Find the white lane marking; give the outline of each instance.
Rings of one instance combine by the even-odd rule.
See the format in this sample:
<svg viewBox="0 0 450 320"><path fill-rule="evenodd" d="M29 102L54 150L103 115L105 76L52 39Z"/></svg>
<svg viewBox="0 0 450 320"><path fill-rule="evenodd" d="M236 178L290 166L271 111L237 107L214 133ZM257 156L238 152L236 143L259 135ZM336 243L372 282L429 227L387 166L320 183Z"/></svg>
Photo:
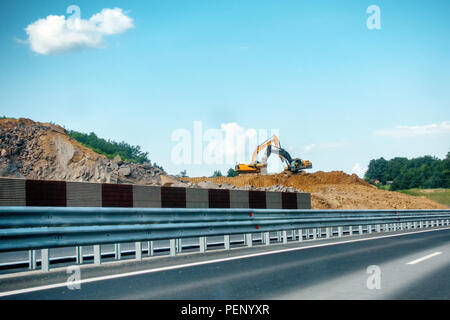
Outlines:
<svg viewBox="0 0 450 320"><path fill-rule="evenodd" d="M170 266L124 273L90 278L82 280L76 281L69 283L72 285L95 282L120 278L165 271L197 266L242 259L279 253L281 253L307 249L321 247L358 242L408 235L422 233L449 230L450 228L440 228L442 229L425 230L396 234L379 236L360 239L355 239L336 242L312 245L307 247L300 247L276 250L272 251L249 254L240 256L223 258L212 260L196 262L179 265ZM35 287L16 290L3 292L0 292L0 297L20 294L57 288L67 286L66 282L60 283Z"/></svg>
<svg viewBox="0 0 450 320"><path fill-rule="evenodd" d="M435 252L433 253L423 257L407 263L409 265L413 265L419 263L423 261L431 258L438 255L442 254L442 252Z"/></svg>

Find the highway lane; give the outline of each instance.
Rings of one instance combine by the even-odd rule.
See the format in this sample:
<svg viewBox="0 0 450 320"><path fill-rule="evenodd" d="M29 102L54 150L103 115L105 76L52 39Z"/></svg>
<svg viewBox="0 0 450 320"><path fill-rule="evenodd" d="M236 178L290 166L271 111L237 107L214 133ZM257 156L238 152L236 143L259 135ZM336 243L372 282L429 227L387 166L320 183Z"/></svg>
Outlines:
<svg viewBox="0 0 450 320"><path fill-rule="evenodd" d="M317 244L313 247L268 254L172 269L165 269L155 272L126 276L81 284L81 290L69 290L67 286L2 297L8 299L450 299L450 229L444 229L437 231L412 233L400 236L378 238L365 241L358 241L322 246ZM373 277L367 286L368 278L375 274L366 272L370 266L381 271L378 289Z"/></svg>

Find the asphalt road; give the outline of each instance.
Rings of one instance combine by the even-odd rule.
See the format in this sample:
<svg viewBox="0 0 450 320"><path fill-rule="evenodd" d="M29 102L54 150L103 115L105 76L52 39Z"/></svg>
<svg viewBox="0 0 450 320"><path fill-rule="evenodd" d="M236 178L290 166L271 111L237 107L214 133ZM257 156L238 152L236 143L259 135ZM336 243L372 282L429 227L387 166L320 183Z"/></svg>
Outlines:
<svg viewBox="0 0 450 320"><path fill-rule="evenodd" d="M212 263L195 264L190 266L168 269L162 268L158 271L134 275L128 275L81 284L80 290L69 290L66 286L7 296L2 299L208 299L450 299L450 229L445 229L429 232L410 233L400 236L385 236L362 241L348 237L332 244L324 246L318 242L308 243L309 248L296 244L282 247L276 252L267 253L230 260L225 259ZM378 283L376 273L368 273L368 266L370 271L381 271Z"/></svg>

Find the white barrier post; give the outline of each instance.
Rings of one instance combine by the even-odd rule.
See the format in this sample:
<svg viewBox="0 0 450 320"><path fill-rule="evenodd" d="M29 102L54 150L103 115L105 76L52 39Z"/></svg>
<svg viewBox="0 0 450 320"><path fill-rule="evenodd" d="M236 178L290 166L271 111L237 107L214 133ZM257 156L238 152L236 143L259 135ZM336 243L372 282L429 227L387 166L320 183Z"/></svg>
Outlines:
<svg viewBox="0 0 450 320"><path fill-rule="evenodd" d="M43 272L49 272L49 249L42 249L41 252L41 268Z"/></svg>
<svg viewBox="0 0 450 320"><path fill-rule="evenodd" d="M176 254L176 239L170 239L170 256L175 256Z"/></svg>
<svg viewBox="0 0 450 320"><path fill-rule="evenodd" d="M149 256L153 256L154 254L154 246L153 241L148 241L147 244L148 252L147 250L147 255Z"/></svg>
<svg viewBox="0 0 450 320"><path fill-rule="evenodd" d="M248 247L252 247L253 245L252 234L247 234L245 235L246 237L246 242Z"/></svg>
<svg viewBox="0 0 450 320"><path fill-rule="evenodd" d="M199 237L200 252L203 253L206 251L206 238L204 237Z"/></svg>
<svg viewBox="0 0 450 320"><path fill-rule="evenodd" d="M121 245L120 243L116 243L115 245L114 243L115 258L116 260L120 260L121 258Z"/></svg>
<svg viewBox="0 0 450 320"><path fill-rule="evenodd" d="M36 250L29 250L29 269L31 270L35 270L36 268Z"/></svg>
<svg viewBox="0 0 450 320"><path fill-rule="evenodd" d="M94 265L100 265L101 263L101 249L100 245L95 245L93 246L94 254Z"/></svg>
<svg viewBox="0 0 450 320"><path fill-rule="evenodd" d="M270 245L270 232L266 232L264 233L265 241L265 245Z"/></svg>
<svg viewBox="0 0 450 320"><path fill-rule="evenodd" d="M75 253L76 255L76 263L79 264L83 264L83 253L82 246L77 246L76 249Z"/></svg>
<svg viewBox="0 0 450 320"><path fill-rule="evenodd" d="M287 242L287 232L288 231L284 230L282 232L283 243L286 244Z"/></svg>
<svg viewBox="0 0 450 320"><path fill-rule="evenodd" d="M229 250L230 248L230 235L224 235L224 246L225 250Z"/></svg>
<svg viewBox="0 0 450 320"><path fill-rule="evenodd" d="M139 242L135 242L135 259L139 261L142 260L142 244L139 240Z"/></svg>

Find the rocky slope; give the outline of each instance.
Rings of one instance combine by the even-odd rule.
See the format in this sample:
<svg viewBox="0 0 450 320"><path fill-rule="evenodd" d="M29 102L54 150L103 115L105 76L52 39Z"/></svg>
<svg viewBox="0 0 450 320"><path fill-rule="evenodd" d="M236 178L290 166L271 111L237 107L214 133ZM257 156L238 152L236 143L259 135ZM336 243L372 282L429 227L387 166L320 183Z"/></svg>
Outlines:
<svg viewBox="0 0 450 320"><path fill-rule="evenodd" d="M0 119L0 176L47 180L83 181L90 182L123 183L146 184L159 184L163 171L148 164L138 164L122 162L119 156L112 160L89 149L67 135L65 129L57 125L46 123L35 122L29 119L19 118L21 119Z"/></svg>

